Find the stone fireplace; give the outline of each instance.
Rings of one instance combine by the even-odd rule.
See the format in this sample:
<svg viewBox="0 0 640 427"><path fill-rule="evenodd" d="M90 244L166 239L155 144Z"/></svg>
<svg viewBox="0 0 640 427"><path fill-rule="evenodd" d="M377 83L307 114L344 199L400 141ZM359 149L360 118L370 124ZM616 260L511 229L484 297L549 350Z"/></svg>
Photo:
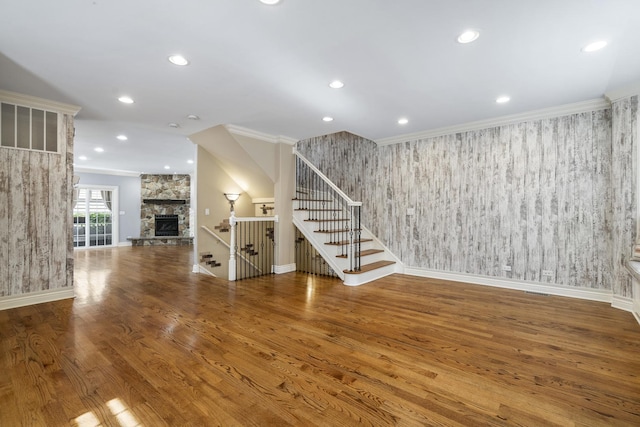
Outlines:
<svg viewBox="0 0 640 427"><path fill-rule="evenodd" d="M140 234L141 238L166 237L190 237L191 233L189 221L190 215L190 175L152 175L146 174L141 176L141 195L142 199L141 210L141 229Z"/></svg>

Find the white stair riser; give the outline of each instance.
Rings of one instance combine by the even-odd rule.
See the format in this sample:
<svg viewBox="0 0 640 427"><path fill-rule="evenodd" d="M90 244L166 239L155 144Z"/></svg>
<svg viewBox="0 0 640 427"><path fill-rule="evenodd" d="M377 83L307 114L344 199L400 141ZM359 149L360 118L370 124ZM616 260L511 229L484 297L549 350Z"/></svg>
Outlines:
<svg viewBox="0 0 640 427"><path fill-rule="evenodd" d="M350 286L358 286L378 279L394 273L397 271L394 265L390 265L360 274L345 274L344 284Z"/></svg>

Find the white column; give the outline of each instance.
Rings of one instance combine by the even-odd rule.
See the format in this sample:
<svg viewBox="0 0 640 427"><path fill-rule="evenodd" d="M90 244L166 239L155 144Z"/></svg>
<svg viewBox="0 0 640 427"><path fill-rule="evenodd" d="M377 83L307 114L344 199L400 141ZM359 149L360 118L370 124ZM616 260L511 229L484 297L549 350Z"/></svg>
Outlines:
<svg viewBox="0 0 640 427"><path fill-rule="evenodd" d="M231 210L231 215L229 219L230 227L230 249L229 270L228 275L230 281L236 281L236 225L235 212Z"/></svg>

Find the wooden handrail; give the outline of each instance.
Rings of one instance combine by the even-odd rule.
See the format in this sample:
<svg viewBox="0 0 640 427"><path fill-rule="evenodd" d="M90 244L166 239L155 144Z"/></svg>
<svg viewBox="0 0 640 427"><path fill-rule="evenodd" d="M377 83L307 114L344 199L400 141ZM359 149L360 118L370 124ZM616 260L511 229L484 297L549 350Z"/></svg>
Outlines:
<svg viewBox="0 0 640 427"><path fill-rule="evenodd" d="M218 240L228 248L230 248L230 245L219 236L214 231L210 229L206 226L202 225L201 228Z"/></svg>

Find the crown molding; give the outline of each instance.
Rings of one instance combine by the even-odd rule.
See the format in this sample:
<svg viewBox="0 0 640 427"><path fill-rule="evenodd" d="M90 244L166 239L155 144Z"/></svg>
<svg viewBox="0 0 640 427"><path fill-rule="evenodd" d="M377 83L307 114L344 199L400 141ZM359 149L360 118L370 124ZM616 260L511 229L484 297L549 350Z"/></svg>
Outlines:
<svg viewBox="0 0 640 427"><path fill-rule="evenodd" d="M612 103L620 100L626 98L631 97L636 95L640 95L640 82L636 82L629 85L618 89L606 92L605 96L608 101Z"/></svg>
<svg viewBox="0 0 640 427"><path fill-rule="evenodd" d="M485 120L477 121L415 133L402 135L380 139L375 141L378 146L385 146L410 141L437 137L454 134L491 128L517 123L544 119L600 110L605 109L610 107L610 103L604 98L591 100L542 109L532 111L518 114L503 116Z"/></svg>
<svg viewBox="0 0 640 427"><path fill-rule="evenodd" d="M0 100L9 103L26 107L37 108L54 112L59 112L75 116L80 111L81 107L69 104L61 103L36 97L2 90L0 90Z"/></svg>
<svg viewBox="0 0 640 427"><path fill-rule="evenodd" d="M110 175L132 177L139 177L144 173L136 171L130 171L110 169L89 168L85 167L74 167L74 173L76 172L94 174Z"/></svg>
<svg viewBox="0 0 640 427"><path fill-rule="evenodd" d="M250 129L234 125L228 124L224 126L227 131L233 135L243 136L275 144L279 143L283 143L289 145L296 145L297 140L292 138L280 135L276 136L264 133Z"/></svg>

